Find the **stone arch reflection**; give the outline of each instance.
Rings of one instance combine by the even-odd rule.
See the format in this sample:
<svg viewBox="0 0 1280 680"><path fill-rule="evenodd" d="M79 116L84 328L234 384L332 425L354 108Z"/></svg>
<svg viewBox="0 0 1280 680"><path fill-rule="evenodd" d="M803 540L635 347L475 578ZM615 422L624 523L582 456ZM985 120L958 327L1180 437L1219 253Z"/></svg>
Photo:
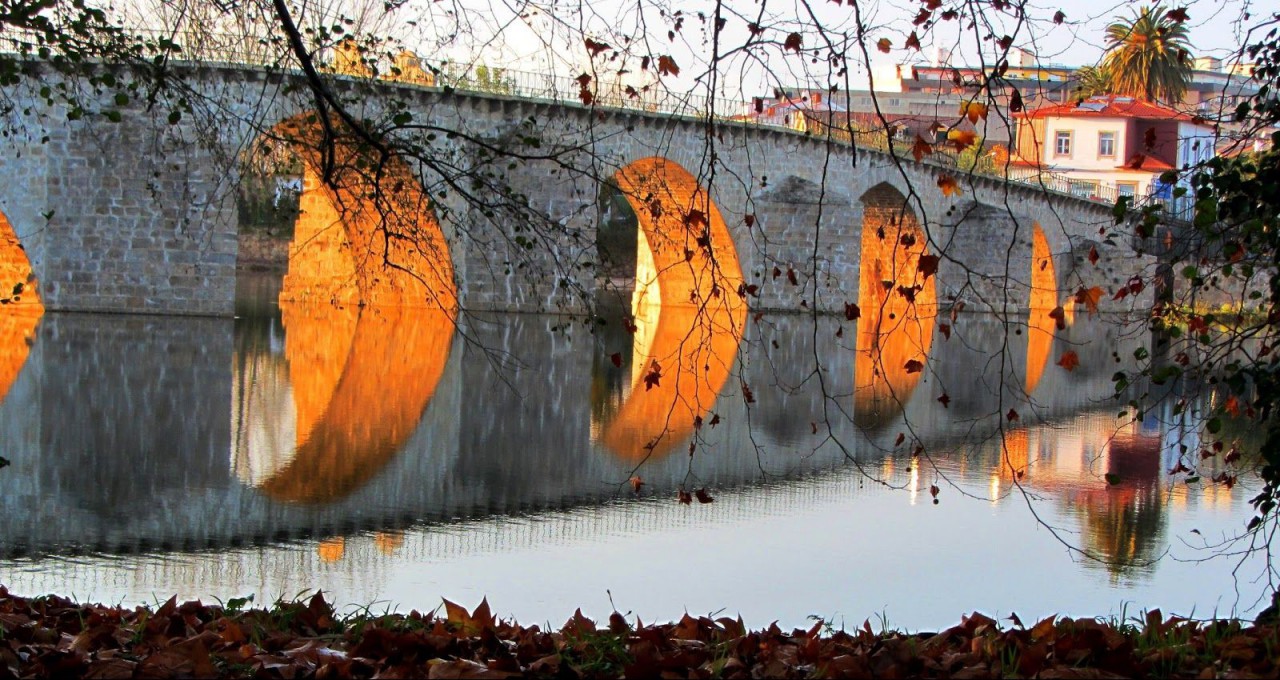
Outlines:
<svg viewBox="0 0 1280 680"><path fill-rule="evenodd" d="M454 332L452 315L444 310L395 306L348 307L282 301L281 310L285 334L283 363L265 358L253 377L246 377L243 367L235 385L233 417L234 450L233 467L239 479L278 500L313 503L331 502L351 494L383 469L396 455L415 430L443 375Z"/></svg>
<svg viewBox="0 0 1280 680"><path fill-rule="evenodd" d="M287 300L357 304L423 305L453 312L457 307L457 292L449 246L436 216L433 203L407 163L398 157L380 158L359 140L340 136L332 145L332 157L325 156L322 129L313 112L285 120L258 138L243 157L244 174L273 174L276 197L296 191L298 208L281 299ZM331 183L321 179L327 159L332 164Z"/></svg>
<svg viewBox="0 0 1280 680"><path fill-rule="evenodd" d="M937 306L935 276L926 276L919 268L920 259L928 254L926 236L903 194L889 184L881 183L862 196L863 209L858 302L860 314L856 344L854 421L862 430L875 431L899 415L924 372L932 343Z"/></svg>
<svg viewBox="0 0 1280 680"><path fill-rule="evenodd" d="M1025 392L1029 395L1033 393L1041 380L1048 362L1056 330L1056 320L1049 315L1058 304L1057 278L1052 253L1042 227L1037 223L1033 223L1031 287L1030 293L1025 384Z"/></svg>
<svg viewBox="0 0 1280 680"><path fill-rule="evenodd" d="M598 439L621 458L636 462L667 454L693 434L698 422L707 417L732 370L747 314L743 277L736 249L718 208L694 176L671 160L653 157L637 161L620 170L613 179L636 215L638 226L636 257L636 286L631 305L632 335L630 390L619 408L598 431Z"/></svg>
<svg viewBox="0 0 1280 680"><path fill-rule="evenodd" d="M30 262L12 226L4 214L0 212L0 402L4 399L27 359L34 335L44 310L37 289Z"/></svg>

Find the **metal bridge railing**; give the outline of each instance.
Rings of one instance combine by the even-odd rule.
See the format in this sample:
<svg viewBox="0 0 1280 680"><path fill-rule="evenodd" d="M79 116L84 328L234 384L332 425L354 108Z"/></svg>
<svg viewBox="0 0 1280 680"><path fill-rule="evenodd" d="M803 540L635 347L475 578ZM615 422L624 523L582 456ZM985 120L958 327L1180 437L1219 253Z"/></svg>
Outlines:
<svg viewBox="0 0 1280 680"><path fill-rule="evenodd" d="M805 134L778 119L752 115L753 103L735 99L669 91L657 83L641 88L629 89L623 85L558 75L476 65L449 63L437 66L406 52L397 57L356 48L353 43L337 42L314 48L312 55L317 64L334 74L381 79L434 89L503 96L572 105L589 105L663 115L707 117ZM253 36L200 32L137 30L104 32L102 39L116 41L122 55L131 49L143 56L166 53L175 61L237 65L293 71L299 67L282 35ZM960 154L941 144L928 157L930 163L1003 181L1048 190L1104 204L1114 204L1118 197L1116 187L1079 181L1056 173L1034 172L1022 176L984 158L975 159L971 167L960 168ZM892 141L883 129L857 133L832 125L819 125L816 136L857 147L893 153L904 158L912 158L911 145ZM37 35L10 30L0 34L0 51L30 57L45 57L52 46L44 45ZM1175 200L1147 198L1167 203L1166 213L1184 219L1189 215L1189 204Z"/></svg>

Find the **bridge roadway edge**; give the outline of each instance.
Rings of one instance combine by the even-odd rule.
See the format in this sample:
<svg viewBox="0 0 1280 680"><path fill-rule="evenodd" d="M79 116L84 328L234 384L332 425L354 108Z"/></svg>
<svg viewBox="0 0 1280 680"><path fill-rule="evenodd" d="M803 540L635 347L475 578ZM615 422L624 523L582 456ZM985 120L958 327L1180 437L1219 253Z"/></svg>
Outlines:
<svg viewBox="0 0 1280 680"><path fill-rule="evenodd" d="M788 130L716 120L714 149L708 149L706 119L451 91L403 84L336 78L343 94L360 94L369 111L403 98L436 123L451 123L483 140L510 134L514 123L534 115L538 134L562 146L586 146L599 178L647 155L662 155L703 179L712 157L717 177L709 191L731 233L746 283L758 285L759 297L748 302L756 310L841 312L845 302L857 299L862 212L860 198L877 185L888 184L903 194L927 233L931 251L941 255L939 299L943 304L963 299L970 309L1017 311L1027 308L1032 224L1041 225L1059 270L1057 298L1093 284L1109 291L1152 264L1122 247L1108 248L1097 231L1112 224L1109 206L979 175L958 176L966 195L953 201L938 188L938 176L955 171L863 148L853 150ZM26 247L47 308L54 310L229 315L233 310L236 253L235 155L258 130L304 110L299 94L279 91L297 75L230 65L174 66L188 71L184 86L203 95L205 108L169 126L166 109L133 102L122 108L123 123L65 121L65 107L44 105L25 84L9 90L19 105L9 115L12 127L40 127L51 139L41 145L32 134L26 146L6 145L1 157L9 180L0 189L0 205ZM464 310L582 312L595 284L577 271L595 258L592 212L598 187L583 176L553 179L542 164L529 162L510 175L514 186L530 188L528 210L561 227L537 253L519 252L509 237L510 219L496 223L459 204L446 222ZM769 192L786 183L825 189L817 201L803 191L792 197ZM769 275L774 266L797 271L797 285ZM1081 266L1083 255L1096 246L1103 257L1098 266ZM990 256L998 248L1011 254L1006 280L1004 262ZM456 143L443 149L454 154L466 150ZM562 283L576 277L578 293ZM1149 305L1149 297L1124 304Z"/></svg>

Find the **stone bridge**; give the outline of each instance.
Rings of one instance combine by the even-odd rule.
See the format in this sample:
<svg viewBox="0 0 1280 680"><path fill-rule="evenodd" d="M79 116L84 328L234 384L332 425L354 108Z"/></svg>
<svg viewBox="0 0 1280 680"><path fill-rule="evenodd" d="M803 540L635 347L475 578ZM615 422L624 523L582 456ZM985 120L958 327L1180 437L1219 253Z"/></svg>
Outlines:
<svg viewBox="0 0 1280 680"><path fill-rule="evenodd" d="M1101 286L1107 299L1148 261L1125 249L1129 239L1099 236L1113 224L1108 206L1047 191L770 127L726 120L656 114L340 77L332 85L354 115L386 131L386 152L371 166L368 140L339 138L327 157L316 143L323 129L298 75L251 67L178 65L155 102L140 96L120 105L82 82L67 82L31 63L35 77L7 89L6 139L0 152L0 238L5 294L22 301L55 310L210 315L233 314L238 220L235 186L246 156L288 146L301 158L306 181L285 292L292 297L422 303L448 310L585 311L605 284L596 275L600 184L617 185L639 218L641 251L664 301L719 307L729 323L751 310L846 312L849 303L930 307L963 301L968 309L1013 310L1054 307L1082 287ZM38 88L61 82L85 92L85 110L112 111L68 121L68 107L42 95ZM1103 256L1094 264L1084 258L1094 247Z"/></svg>

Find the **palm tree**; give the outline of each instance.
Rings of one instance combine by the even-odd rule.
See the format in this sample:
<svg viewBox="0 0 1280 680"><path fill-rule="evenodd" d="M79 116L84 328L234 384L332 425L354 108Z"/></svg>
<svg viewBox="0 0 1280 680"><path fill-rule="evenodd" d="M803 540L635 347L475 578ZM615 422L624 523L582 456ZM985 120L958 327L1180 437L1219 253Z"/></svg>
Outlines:
<svg viewBox="0 0 1280 680"><path fill-rule="evenodd" d="M1190 45L1186 26L1176 15L1173 19L1162 5L1141 8L1129 21L1117 20L1106 28L1107 51L1101 67L1110 85L1110 92L1174 104L1179 103L1187 89L1190 78L1191 64Z"/></svg>
<svg viewBox="0 0 1280 680"><path fill-rule="evenodd" d="M1075 89L1076 97L1085 98L1109 94L1112 89L1106 71L1101 68L1093 66L1082 66L1075 74L1077 83Z"/></svg>

